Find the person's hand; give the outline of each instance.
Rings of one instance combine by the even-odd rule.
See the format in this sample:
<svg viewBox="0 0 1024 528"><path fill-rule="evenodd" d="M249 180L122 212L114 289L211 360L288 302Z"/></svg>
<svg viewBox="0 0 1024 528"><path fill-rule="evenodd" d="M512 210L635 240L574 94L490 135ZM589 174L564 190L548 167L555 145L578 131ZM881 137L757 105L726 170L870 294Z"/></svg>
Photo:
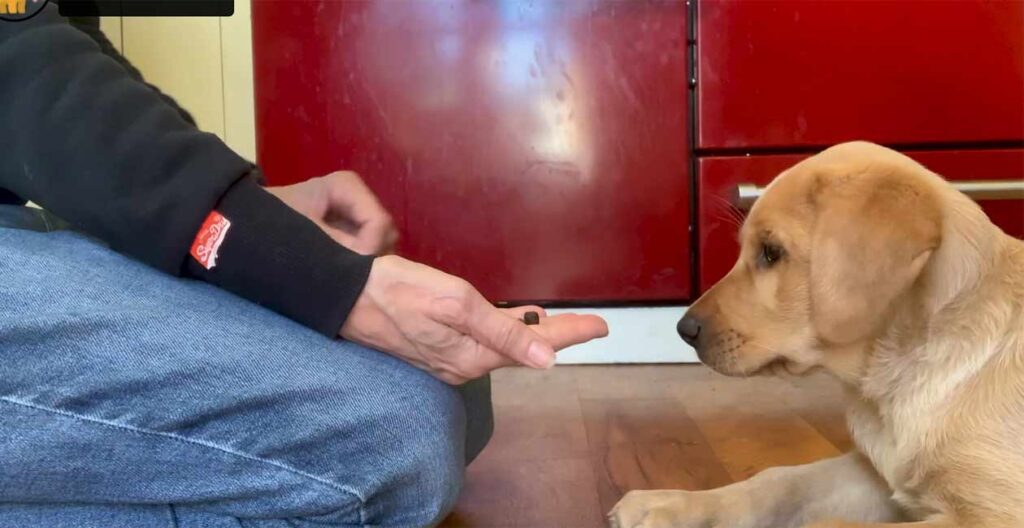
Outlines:
<svg viewBox="0 0 1024 528"><path fill-rule="evenodd" d="M536 368L550 368L554 363L556 350L608 335L606 323L597 316L569 314L547 317L539 307L498 310L466 281L434 269L393 255L376 258L363 292L356 302L340 332L342 337L396 356L451 384L459 384L504 366L520 364ZM527 326L519 319L524 312L533 310L541 315L541 325Z"/></svg>
<svg viewBox="0 0 1024 528"><path fill-rule="evenodd" d="M266 189L292 208L313 221L338 243L356 252L366 255L378 255L393 252L398 235L391 218L373 193L355 172L342 171L289 186L271 187Z"/></svg>

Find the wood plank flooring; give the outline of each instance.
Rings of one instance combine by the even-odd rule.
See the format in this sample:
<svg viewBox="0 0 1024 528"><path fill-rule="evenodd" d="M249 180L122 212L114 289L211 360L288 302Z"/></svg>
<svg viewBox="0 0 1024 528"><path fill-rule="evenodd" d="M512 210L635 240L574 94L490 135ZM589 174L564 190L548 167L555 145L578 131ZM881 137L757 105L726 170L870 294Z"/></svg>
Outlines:
<svg viewBox="0 0 1024 528"><path fill-rule="evenodd" d="M716 487L743 479L769 466L799 464L836 455L851 448L843 417L843 395L836 382L823 375L789 379L766 377L739 379L723 377L700 365L649 365L641 366L561 366L545 372L508 368L494 373L493 386L496 425L494 438L479 459L468 468L466 487L454 512L441 526L479 528L587 528L604 526L604 515L627 490L671 488L695 490Z"/></svg>

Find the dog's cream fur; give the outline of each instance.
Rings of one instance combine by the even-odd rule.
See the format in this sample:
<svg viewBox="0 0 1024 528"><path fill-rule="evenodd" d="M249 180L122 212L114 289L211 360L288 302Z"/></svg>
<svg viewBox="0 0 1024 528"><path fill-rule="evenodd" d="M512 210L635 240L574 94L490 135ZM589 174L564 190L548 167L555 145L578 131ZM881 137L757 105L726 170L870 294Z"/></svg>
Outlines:
<svg viewBox="0 0 1024 528"><path fill-rule="evenodd" d="M852 393L847 420L858 450L844 456L803 466L769 469L747 481L711 491L635 491L626 495L609 516L617 528L741 528L914 526L924 528L1024 528L1024 244L994 226L978 206L935 174L901 154L868 142L840 144L800 163L779 176L753 208L741 232L742 255L733 270L690 308L703 325L697 352L706 364L725 374L742 376L768 369L800 373L819 367L833 373ZM765 244L782 249L782 257L771 264L763 257Z"/></svg>

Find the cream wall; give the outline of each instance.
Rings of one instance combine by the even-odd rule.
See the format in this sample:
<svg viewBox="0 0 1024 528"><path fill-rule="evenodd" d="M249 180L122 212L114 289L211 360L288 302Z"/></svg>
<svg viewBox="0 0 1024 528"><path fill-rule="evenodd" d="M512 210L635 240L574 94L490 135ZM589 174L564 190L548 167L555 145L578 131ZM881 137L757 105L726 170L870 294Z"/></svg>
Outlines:
<svg viewBox="0 0 1024 528"><path fill-rule="evenodd" d="M142 72L146 79L174 98L195 117L200 128L218 135L239 154L255 161L255 136L250 4L247 0L235 0L235 15L225 18L132 17L106 17L101 20L101 27L117 48Z"/></svg>

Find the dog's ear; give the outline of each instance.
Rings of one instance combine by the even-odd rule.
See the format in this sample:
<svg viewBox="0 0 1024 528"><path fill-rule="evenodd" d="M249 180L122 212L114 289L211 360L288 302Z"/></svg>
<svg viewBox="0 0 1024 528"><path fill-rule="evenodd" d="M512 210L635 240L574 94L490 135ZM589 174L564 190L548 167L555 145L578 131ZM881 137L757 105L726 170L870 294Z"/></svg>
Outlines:
<svg viewBox="0 0 1024 528"><path fill-rule="evenodd" d="M941 214L935 198L922 183L900 179L898 174L880 177L862 176L836 179L830 184L814 185L812 200L816 213L810 256L811 311L813 324L820 338L834 344L850 344L869 337L880 329L895 300L913 286L941 239Z"/></svg>

